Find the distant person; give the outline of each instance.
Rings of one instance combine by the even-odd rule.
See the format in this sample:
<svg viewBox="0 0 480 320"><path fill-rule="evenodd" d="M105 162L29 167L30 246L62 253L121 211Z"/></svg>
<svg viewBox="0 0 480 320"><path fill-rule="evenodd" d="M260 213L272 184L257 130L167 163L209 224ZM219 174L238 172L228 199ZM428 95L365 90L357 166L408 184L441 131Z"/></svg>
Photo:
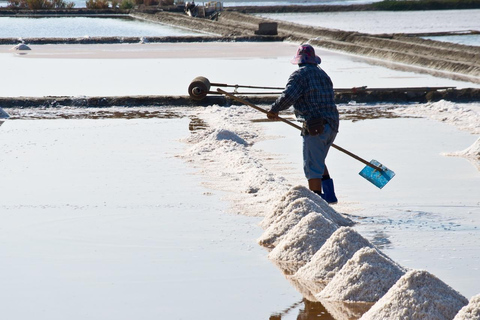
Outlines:
<svg viewBox="0 0 480 320"><path fill-rule="evenodd" d="M339 129L339 114L334 101L334 94L332 80L318 65L322 62L311 45L305 44L299 47L296 55L291 62L300 67L290 75L285 89L282 94L272 105L267 117L273 120L278 119L279 111L285 110L293 105L296 118L303 122L302 136L303 140L303 150L304 172L308 181L309 189L318 194L329 203L337 203L337 198L335 194L333 181L330 177L325 161L330 147L333 143Z"/></svg>

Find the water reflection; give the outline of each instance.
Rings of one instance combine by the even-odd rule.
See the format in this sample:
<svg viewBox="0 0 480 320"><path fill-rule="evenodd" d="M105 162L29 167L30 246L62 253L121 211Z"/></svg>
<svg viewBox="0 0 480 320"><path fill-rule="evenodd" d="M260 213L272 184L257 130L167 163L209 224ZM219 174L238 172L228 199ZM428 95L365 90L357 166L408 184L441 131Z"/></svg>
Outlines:
<svg viewBox="0 0 480 320"><path fill-rule="evenodd" d="M13 108L9 109L10 119L14 120L21 119L25 120L44 119L144 119L159 118L163 119L178 118L182 118L185 116L180 113L167 108L159 107L160 108L150 107L129 107L87 108L65 107L49 107L45 108Z"/></svg>
<svg viewBox="0 0 480 320"><path fill-rule="evenodd" d="M298 313L296 319L299 320L326 319L343 320L354 320L358 319L372 307L374 303L356 302L332 301L320 301L316 298L316 294L320 293L327 284L326 282L320 283L307 283L290 275L276 263L275 264L282 269L286 279L303 297L302 301L296 303L280 312L272 314L269 319L272 320L280 320L288 315L288 319L292 319L292 315L296 312Z"/></svg>
<svg viewBox="0 0 480 320"><path fill-rule="evenodd" d="M293 304L280 312L272 314L269 318L269 320L280 320L288 318L288 319L307 320L319 319L326 320L354 320L358 319L372 307L373 303L359 303L337 302L327 302L311 301L305 298Z"/></svg>

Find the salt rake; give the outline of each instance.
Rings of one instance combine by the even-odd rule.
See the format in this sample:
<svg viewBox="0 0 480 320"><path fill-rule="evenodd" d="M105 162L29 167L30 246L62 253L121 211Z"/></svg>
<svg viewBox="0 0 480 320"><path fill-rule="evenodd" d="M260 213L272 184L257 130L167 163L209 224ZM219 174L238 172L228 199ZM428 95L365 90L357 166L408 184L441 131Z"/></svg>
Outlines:
<svg viewBox="0 0 480 320"><path fill-rule="evenodd" d="M367 165L358 173L363 177L370 182L376 186L381 189L395 176L395 172L394 172L376 160L372 160L369 162L353 153L335 144L331 144L334 148ZM243 104L251 107L257 110L266 114L269 112L249 102L238 97L219 88L218 87L216 91L226 96ZM278 117L279 120L297 129L302 130L302 127L299 126L288 120L281 117Z"/></svg>

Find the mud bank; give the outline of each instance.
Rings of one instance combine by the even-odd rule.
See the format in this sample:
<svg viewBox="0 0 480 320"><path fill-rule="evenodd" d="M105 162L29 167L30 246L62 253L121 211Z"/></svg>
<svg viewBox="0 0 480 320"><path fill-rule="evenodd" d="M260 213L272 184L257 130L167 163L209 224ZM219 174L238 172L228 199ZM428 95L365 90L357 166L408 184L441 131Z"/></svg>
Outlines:
<svg viewBox="0 0 480 320"><path fill-rule="evenodd" d="M0 97L0 104L2 108L63 107L104 107L123 106L127 107L144 106L209 106L214 104L221 105L237 105L238 103L222 96L211 95L201 100L193 100L188 96L126 96L92 97L54 96L40 97ZM336 103L348 103L354 101L358 103L367 103L388 102L399 103L436 101L445 100L455 102L465 102L480 101L480 89L466 88L468 89L455 89L440 91L430 91L426 89L422 91L373 91L363 90L365 91L339 92L335 92L335 99ZM254 104L272 104L279 95L273 95L265 96L258 95L254 96L241 96Z"/></svg>
<svg viewBox="0 0 480 320"><path fill-rule="evenodd" d="M222 13L218 21L213 21L202 19L193 19L185 15L168 12L160 12L152 14L137 12L132 13L133 17L187 28L203 32L217 34L224 36L246 36L255 34L261 22L278 22L278 36L292 42L308 42L313 45L325 48L379 59L392 62L405 64L419 69L423 72L430 73L447 72L451 74L446 77L458 78L480 84L480 54L477 47L429 40L412 37L405 34L392 34L376 35L307 26L288 22L284 22L236 12L227 11Z"/></svg>
<svg viewBox="0 0 480 320"><path fill-rule="evenodd" d="M33 45L62 44L122 44L145 43L179 43L208 42L256 42L279 41L283 41L283 37L276 37L256 35L238 36L213 36L163 36L159 37L153 36L131 37L90 37L68 38L22 38L23 42ZM15 45L19 43L19 38L0 38L0 45Z"/></svg>

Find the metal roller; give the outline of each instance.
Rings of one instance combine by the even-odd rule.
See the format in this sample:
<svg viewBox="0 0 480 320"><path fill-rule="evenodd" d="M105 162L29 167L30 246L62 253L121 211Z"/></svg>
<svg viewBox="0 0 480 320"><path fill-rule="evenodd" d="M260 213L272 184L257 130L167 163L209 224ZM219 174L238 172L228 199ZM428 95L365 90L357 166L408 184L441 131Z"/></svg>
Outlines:
<svg viewBox="0 0 480 320"><path fill-rule="evenodd" d="M188 92L190 97L195 100L201 100L206 97L207 93L210 91L211 85L210 81L206 78L202 76L200 76L193 79L188 88Z"/></svg>

